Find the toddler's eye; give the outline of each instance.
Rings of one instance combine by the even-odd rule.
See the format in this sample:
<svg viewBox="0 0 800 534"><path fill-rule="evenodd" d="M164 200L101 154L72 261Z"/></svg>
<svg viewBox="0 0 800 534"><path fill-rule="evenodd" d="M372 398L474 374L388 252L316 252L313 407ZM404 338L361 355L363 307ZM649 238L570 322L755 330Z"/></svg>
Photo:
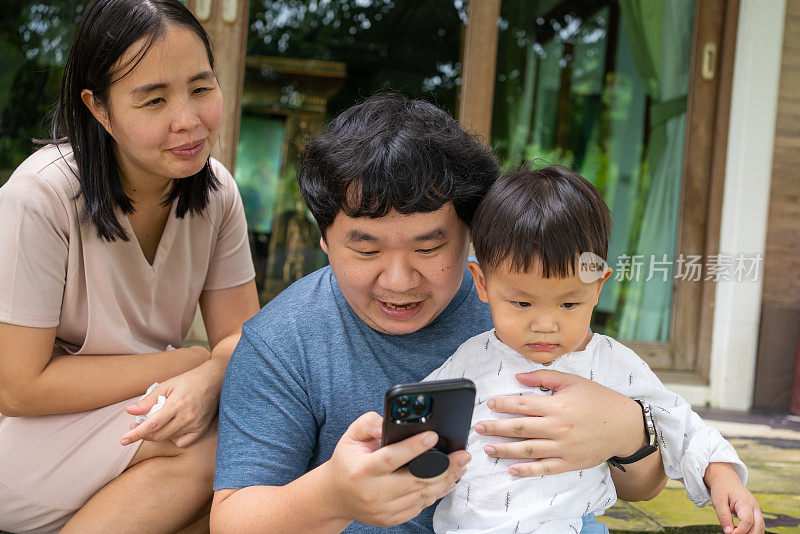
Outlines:
<svg viewBox="0 0 800 534"><path fill-rule="evenodd" d="M516 307L523 308L527 308L531 306L532 305L528 302L514 301L512 301L512 305L514 305Z"/></svg>
<svg viewBox="0 0 800 534"><path fill-rule="evenodd" d="M579 305L579 303L563 303L562 306L564 309L569 310L573 309Z"/></svg>

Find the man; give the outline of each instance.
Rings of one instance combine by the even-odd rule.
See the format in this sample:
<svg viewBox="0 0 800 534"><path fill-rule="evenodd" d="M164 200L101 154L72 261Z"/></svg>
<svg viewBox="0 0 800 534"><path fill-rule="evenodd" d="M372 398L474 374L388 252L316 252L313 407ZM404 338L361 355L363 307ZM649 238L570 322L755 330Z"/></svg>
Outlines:
<svg viewBox="0 0 800 534"><path fill-rule="evenodd" d="M293 284L246 324L226 375L222 394L212 527L223 532L261 531L276 532L373 532L375 526L393 526L395 532L431 532L432 503L450 491L471 458L464 450L451 454L449 471L433 479L418 479L401 466L437 442L431 431L380 449L382 399L387 388L396 383L419 381L437 367L469 338L492 327L488 307L480 302L466 266L470 240L469 227L476 205L500 172L493 154L440 109L428 103L391 95L378 95L341 113L327 131L307 145L297 172L302 193L322 232L321 245L331 264ZM495 411L539 416L492 421L484 424L487 435L529 438L495 445L493 455L514 458L547 458L546 450L559 450L559 462L529 462L524 476L537 476L597 465L612 456L629 456L644 446L646 436L638 404L606 388L574 376L543 372L519 377L525 385L550 387L555 393L545 402L532 396L496 401ZM632 465L614 481L622 498L649 498L659 492L665 480L658 453Z"/></svg>

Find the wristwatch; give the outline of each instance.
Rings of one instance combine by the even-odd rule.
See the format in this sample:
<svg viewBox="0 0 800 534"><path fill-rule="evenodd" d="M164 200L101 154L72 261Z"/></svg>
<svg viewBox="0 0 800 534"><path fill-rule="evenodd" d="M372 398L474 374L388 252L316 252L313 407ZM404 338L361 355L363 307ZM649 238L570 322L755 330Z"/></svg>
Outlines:
<svg viewBox="0 0 800 534"><path fill-rule="evenodd" d="M644 401L634 399L640 406L642 410L642 414L649 443L641 449L630 456L624 457L613 456L607 461L613 466L624 472L626 471L623 465L633 463L644 458L658 450L658 443L656 427L654 421L650 404Z"/></svg>

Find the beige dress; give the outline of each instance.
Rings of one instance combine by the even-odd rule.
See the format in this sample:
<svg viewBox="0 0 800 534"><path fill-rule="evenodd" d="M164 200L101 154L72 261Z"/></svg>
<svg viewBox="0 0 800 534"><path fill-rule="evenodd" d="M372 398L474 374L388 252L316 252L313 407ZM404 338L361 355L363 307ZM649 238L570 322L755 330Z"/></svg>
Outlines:
<svg viewBox="0 0 800 534"><path fill-rule="evenodd" d="M180 347L193 319L201 291L236 287L254 278L242 202L230 173L214 159L211 163L222 187L212 194L205 213L176 218L174 202L152 265L146 261L126 216L118 210L117 215L131 239L109 243L99 238L92 224L81 224L82 199L75 200L79 188L70 146L46 146L27 159L0 190L0 322L31 327L57 327L53 356L66 354L103 355L160 352L169 345ZM56 532L96 491L121 473L137 450L138 444L122 447L118 441L134 418L124 411L129 400L84 413L30 417L0 417L0 530L15 532Z"/></svg>

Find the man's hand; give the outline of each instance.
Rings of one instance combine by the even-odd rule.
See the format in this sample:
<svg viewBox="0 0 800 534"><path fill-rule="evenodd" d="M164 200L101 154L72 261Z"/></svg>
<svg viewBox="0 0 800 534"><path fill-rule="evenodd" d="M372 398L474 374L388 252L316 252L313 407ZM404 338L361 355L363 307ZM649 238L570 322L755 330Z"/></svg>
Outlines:
<svg viewBox="0 0 800 534"><path fill-rule="evenodd" d="M704 480L710 491L712 504L725 534L763 534L765 530L765 524L760 507L755 497L744 486L732 466L726 463L711 463L706 470ZM734 528L732 513L739 519L738 525Z"/></svg>
<svg viewBox="0 0 800 534"><path fill-rule="evenodd" d="M417 516L421 511L452 490L456 482L465 472L471 456L465 450L449 454L450 465L447 471L438 477L425 479L415 477L403 466L418 455L434 447L439 439L435 432L428 431L384 447L379 447L382 430L382 417L373 411L361 416L350 426L337 445L332 457L324 466L329 487L329 494L344 517L374 526L389 526L403 523Z"/></svg>
<svg viewBox="0 0 800 534"><path fill-rule="evenodd" d="M519 441L487 445L485 451L489 456L518 459L536 459L540 461L517 463L509 467L509 472L516 476L535 476L552 475L597 466L613 456L628 456L644 446L645 438L640 408L636 402L621 394L594 382L575 375L547 370L516 375L519 382L531 387L546 387L553 391L553 396L520 396L496 398L488 401L489 408L496 412L519 414L526 417L477 422L476 427L478 434L523 438Z"/></svg>

